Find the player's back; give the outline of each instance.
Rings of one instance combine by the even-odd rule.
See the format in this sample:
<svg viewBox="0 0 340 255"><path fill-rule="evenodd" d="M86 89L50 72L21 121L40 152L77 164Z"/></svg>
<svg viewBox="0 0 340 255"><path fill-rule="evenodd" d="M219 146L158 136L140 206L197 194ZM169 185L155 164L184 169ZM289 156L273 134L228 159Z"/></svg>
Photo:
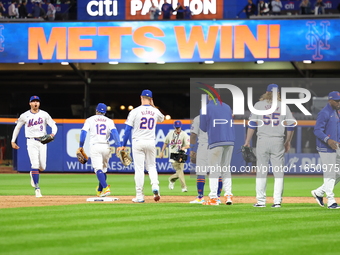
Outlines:
<svg viewBox="0 0 340 255"><path fill-rule="evenodd" d="M263 115L255 117L261 120L258 124L258 129L257 136L276 137L283 137L284 135L286 125L289 126L294 123L294 118L291 113L288 106L286 106L286 115L282 115L281 102L278 102L277 107L273 113L267 115ZM268 100L264 100L256 103L254 108L260 110L267 110L271 108L272 102L266 101ZM252 119L252 116L249 116L250 120Z"/></svg>
<svg viewBox="0 0 340 255"><path fill-rule="evenodd" d="M131 111L125 123L133 127L132 134L132 139L147 140L155 140L155 131L157 122L163 122L164 116L158 109L149 105L141 105Z"/></svg>
<svg viewBox="0 0 340 255"><path fill-rule="evenodd" d="M90 117L86 120L84 125L83 130L88 131L89 131L90 139L90 144L104 143L108 143L111 129L115 128L115 126L112 120L103 115L95 115Z"/></svg>

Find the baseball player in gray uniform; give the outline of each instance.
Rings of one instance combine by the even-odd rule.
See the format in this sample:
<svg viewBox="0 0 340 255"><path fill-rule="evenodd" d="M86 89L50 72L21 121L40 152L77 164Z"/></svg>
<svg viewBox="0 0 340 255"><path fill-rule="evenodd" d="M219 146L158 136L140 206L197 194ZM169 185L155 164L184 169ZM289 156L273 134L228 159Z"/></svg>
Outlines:
<svg viewBox="0 0 340 255"><path fill-rule="evenodd" d="M55 122L47 112L39 109L40 105L40 98L37 96L32 96L29 101L30 108L31 109L21 114L14 129L12 137L11 144L13 149L18 149L20 148L15 142L22 126L25 125L25 135L27 139L27 148L32 170L30 171L31 181L31 186L35 189L35 193L36 197L42 197L39 185L39 181L40 171L44 171L46 169L47 151L47 144L43 144L36 138L46 135L46 126L49 125L52 129L52 136L56 135L58 129Z"/></svg>
<svg viewBox="0 0 340 255"><path fill-rule="evenodd" d="M274 200L273 208L277 208L281 207L284 179L284 153L289 151L290 147L290 143L294 133L294 125L296 122L288 106L286 106L286 115L281 114L282 111L280 102L275 110L272 114L266 115L257 115L251 114L249 118L249 124L246 139L244 146L250 147L250 142L257 126L257 141L256 152L257 162L256 185L256 194L257 202L254 207L266 207L266 192L267 174L269 170L269 161L270 161L273 174L275 179L274 184L274 192L273 196ZM255 104L254 108L258 110L267 110L271 108L273 96L273 89L278 90L278 85L274 84L268 85L266 93L261 96L260 101ZM285 127L287 127L287 134L284 142L285 131ZM279 92L277 92L278 101L282 101L280 99Z"/></svg>
<svg viewBox="0 0 340 255"><path fill-rule="evenodd" d="M208 136L206 132L204 132L199 128L200 124L200 116L198 115L193 119L191 127L190 137L190 141L191 147L190 156L191 160L195 159L195 172L197 176L197 191L198 193L197 198L189 202L195 204L201 204L205 202L204 197L204 189L205 185L206 177L209 171L208 156ZM219 179L219 184L217 193L218 197L218 203L220 203L220 194L222 190L223 183L221 176ZM197 152L194 148L197 143Z"/></svg>
<svg viewBox="0 0 340 255"><path fill-rule="evenodd" d="M90 154L92 165L98 180L99 184L96 189L97 196L104 197L110 195L111 192L110 187L106 182L107 178L107 169L109 160L111 156L111 151L109 141L110 138L113 138L115 142L114 144L117 148L121 146L119 135L114 123L113 120L108 118L109 117L104 116L107 110L107 106L103 103L99 103L96 108L96 114L86 119L81 131L79 147L82 148L84 144L88 132L90 136Z"/></svg>
<svg viewBox="0 0 340 255"><path fill-rule="evenodd" d="M132 201L138 203L143 203L144 201L144 169L148 171L151 182L152 190L156 202L160 200L160 193L158 177L158 173L156 167L156 158L155 133L157 122L164 122L164 116L154 105L152 92L149 90L143 90L140 97L141 99L141 105L130 112L125 123L126 125L124 132L122 147L118 148L118 152L125 147L130 136L132 141L132 153L134 162L135 174L136 196Z"/></svg>

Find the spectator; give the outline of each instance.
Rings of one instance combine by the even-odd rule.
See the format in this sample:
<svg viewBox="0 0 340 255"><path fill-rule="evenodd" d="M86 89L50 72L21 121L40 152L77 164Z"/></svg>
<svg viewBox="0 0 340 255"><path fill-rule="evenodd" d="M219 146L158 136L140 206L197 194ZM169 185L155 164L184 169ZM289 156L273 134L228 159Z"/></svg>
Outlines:
<svg viewBox="0 0 340 255"><path fill-rule="evenodd" d="M189 6L185 6L184 13L184 19L187 20L191 20L192 16L192 13Z"/></svg>
<svg viewBox="0 0 340 255"><path fill-rule="evenodd" d="M152 3L152 5L149 10L150 18L152 20L158 20L159 14L160 12L159 8L154 5L154 3Z"/></svg>
<svg viewBox="0 0 340 255"><path fill-rule="evenodd" d="M323 0L317 0L317 2L315 4L315 12L314 10L315 15L320 15L325 14L325 4L321 1Z"/></svg>
<svg viewBox="0 0 340 255"><path fill-rule="evenodd" d="M19 13L19 18L25 19L26 17L27 19L28 13L26 7L27 3L26 0L23 0L18 9Z"/></svg>
<svg viewBox="0 0 340 255"><path fill-rule="evenodd" d="M4 17L2 18L7 17L6 10L2 2L0 2L0 17Z"/></svg>
<svg viewBox="0 0 340 255"><path fill-rule="evenodd" d="M46 15L48 20L50 21L54 21L55 20L55 16L56 10L52 3L50 2L54 0L47 0L48 6L48 10Z"/></svg>
<svg viewBox="0 0 340 255"><path fill-rule="evenodd" d="M16 18L17 14L16 7L16 0L12 0L11 3L11 4L8 9L8 14L9 18L13 19Z"/></svg>
<svg viewBox="0 0 340 255"><path fill-rule="evenodd" d="M256 9L255 3L254 5L252 1L252 0L248 0L248 4L245 7L243 11L244 12L246 13L248 19L251 16L255 15Z"/></svg>
<svg viewBox="0 0 340 255"><path fill-rule="evenodd" d="M171 4L167 2L165 2L162 6L163 19L165 20L169 20L171 16L173 11L174 11L173 8Z"/></svg>
<svg viewBox="0 0 340 255"><path fill-rule="evenodd" d="M276 16L276 15L280 15L281 14L282 4L280 0L274 0L271 2L272 10L272 14Z"/></svg>
<svg viewBox="0 0 340 255"><path fill-rule="evenodd" d="M44 10L41 6L41 3L37 2L36 1L33 8L33 12L32 14L33 18L37 19L39 18L43 18L47 15L46 14Z"/></svg>
<svg viewBox="0 0 340 255"><path fill-rule="evenodd" d="M300 5L300 14L304 15L305 14L311 14L311 2L310 4L309 0L303 0Z"/></svg>
<svg viewBox="0 0 340 255"><path fill-rule="evenodd" d="M269 10L268 3L266 3L262 0L260 0L258 4L258 15L264 16L262 15L267 15L269 14Z"/></svg>
<svg viewBox="0 0 340 255"><path fill-rule="evenodd" d="M177 7L175 10L177 12L176 15L176 19L179 20L184 19L184 9L181 3L179 3L178 2Z"/></svg>

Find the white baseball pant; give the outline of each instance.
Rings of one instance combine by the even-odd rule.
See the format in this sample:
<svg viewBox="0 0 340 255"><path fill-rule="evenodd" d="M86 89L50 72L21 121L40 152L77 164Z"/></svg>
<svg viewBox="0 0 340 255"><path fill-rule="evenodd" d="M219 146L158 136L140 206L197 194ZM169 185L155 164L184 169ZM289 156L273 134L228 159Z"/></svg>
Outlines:
<svg viewBox="0 0 340 255"><path fill-rule="evenodd" d="M230 165L232 154L234 146L219 146L208 150L208 161L210 169L209 180L209 185L210 189L209 198L218 198L217 193L218 189L219 177L222 177L223 186L225 193L224 195L233 195L232 191L231 166Z"/></svg>
<svg viewBox="0 0 340 255"><path fill-rule="evenodd" d="M91 160L93 169L94 167L94 169L95 174L98 170L102 170L105 174L107 172L108 164L109 160L111 156L111 150L109 144L102 144L98 143L98 144L91 145L90 150Z"/></svg>
<svg viewBox="0 0 340 255"><path fill-rule="evenodd" d="M31 168L34 169L38 169L42 171L46 169L47 151L47 145L42 143L38 141L33 138L28 138L27 141L27 149L31 164Z"/></svg>
<svg viewBox="0 0 340 255"><path fill-rule="evenodd" d="M154 140L132 140L132 153L134 162L135 174L136 196L137 199L144 199L144 195L143 191L145 174L144 176L144 170L145 168L148 172L152 187L152 190L157 189L159 192L159 188L158 173L156 167L156 149Z"/></svg>

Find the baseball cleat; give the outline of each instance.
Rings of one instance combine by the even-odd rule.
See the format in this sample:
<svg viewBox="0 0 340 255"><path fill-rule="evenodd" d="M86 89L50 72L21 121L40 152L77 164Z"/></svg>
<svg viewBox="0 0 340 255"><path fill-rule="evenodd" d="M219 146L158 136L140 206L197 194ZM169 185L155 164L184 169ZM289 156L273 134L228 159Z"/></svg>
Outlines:
<svg viewBox="0 0 340 255"><path fill-rule="evenodd" d="M226 202L225 200L226 205L232 205L233 204L232 199L233 196L231 195L227 195L225 196Z"/></svg>
<svg viewBox="0 0 340 255"><path fill-rule="evenodd" d="M100 197L105 197L111 194L110 189L110 185L109 185L105 188L104 188L100 195Z"/></svg>
<svg viewBox="0 0 340 255"><path fill-rule="evenodd" d="M317 203L322 207L324 207L323 197L317 196L315 190L312 190L311 193L314 198L315 198Z"/></svg>
<svg viewBox="0 0 340 255"><path fill-rule="evenodd" d="M146 201L144 199L140 199L134 198L133 197L132 202L139 203L143 203Z"/></svg>
<svg viewBox="0 0 340 255"><path fill-rule="evenodd" d="M254 204L253 207L266 207L266 205L258 204Z"/></svg>
<svg viewBox="0 0 340 255"><path fill-rule="evenodd" d="M195 200L191 201L190 202L190 203L195 204L203 204L201 203L205 202L204 198L196 198Z"/></svg>
<svg viewBox="0 0 340 255"><path fill-rule="evenodd" d="M34 189L36 187L33 179L32 172L31 170L30 173L31 185Z"/></svg>
<svg viewBox="0 0 340 255"><path fill-rule="evenodd" d="M158 202L160 199L159 191L156 189L153 190L154 197L154 201Z"/></svg>
<svg viewBox="0 0 340 255"><path fill-rule="evenodd" d="M274 204L270 207L275 208L280 208L281 206L281 204Z"/></svg>
<svg viewBox="0 0 340 255"><path fill-rule="evenodd" d="M175 189L174 188L175 183L170 181L169 179L169 189L171 190Z"/></svg>
<svg viewBox="0 0 340 255"><path fill-rule="evenodd" d="M328 206L328 209L340 209L340 206L336 203L331 204L333 205Z"/></svg>
<svg viewBox="0 0 340 255"><path fill-rule="evenodd" d="M97 190L99 189L99 186L97 186L96 189L96 193L97 197L101 197L100 196L102 192L102 191Z"/></svg>
<svg viewBox="0 0 340 255"><path fill-rule="evenodd" d="M211 198L207 201L202 203L204 205L219 205L218 200L217 198Z"/></svg>
<svg viewBox="0 0 340 255"><path fill-rule="evenodd" d="M36 189L35 190L35 196L38 198L42 197L42 195L40 189L40 188Z"/></svg>
<svg viewBox="0 0 340 255"><path fill-rule="evenodd" d="M188 192L187 188L183 188L182 191L183 192Z"/></svg>

